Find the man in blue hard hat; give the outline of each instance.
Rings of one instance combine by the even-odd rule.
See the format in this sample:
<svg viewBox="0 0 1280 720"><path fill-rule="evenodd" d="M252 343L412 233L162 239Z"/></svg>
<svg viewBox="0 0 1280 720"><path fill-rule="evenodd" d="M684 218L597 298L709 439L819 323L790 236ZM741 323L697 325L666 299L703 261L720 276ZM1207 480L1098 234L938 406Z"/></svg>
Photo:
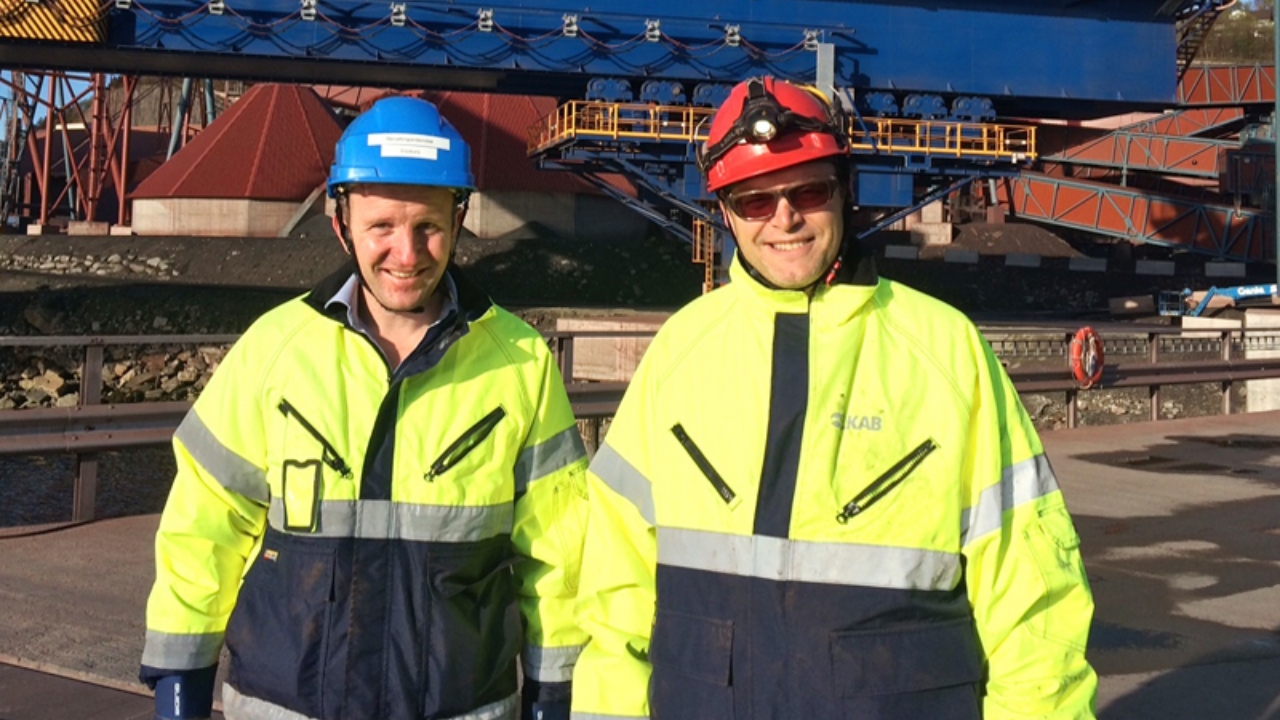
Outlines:
<svg viewBox="0 0 1280 720"><path fill-rule="evenodd" d="M233 347L173 437L178 471L156 538L157 579L149 599L141 678L155 688L159 718L208 717L220 652L225 643L230 661L221 699L227 718L318 719L567 718L570 674L585 637L571 620L585 519L585 454L557 367L540 335L471 285L450 262L473 184L468 145L430 102L395 96L379 102L349 125L338 143L327 189L336 202L335 233L352 262L308 293L264 315ZM517 660L523 656L524 692L517 692Z"/></svg>

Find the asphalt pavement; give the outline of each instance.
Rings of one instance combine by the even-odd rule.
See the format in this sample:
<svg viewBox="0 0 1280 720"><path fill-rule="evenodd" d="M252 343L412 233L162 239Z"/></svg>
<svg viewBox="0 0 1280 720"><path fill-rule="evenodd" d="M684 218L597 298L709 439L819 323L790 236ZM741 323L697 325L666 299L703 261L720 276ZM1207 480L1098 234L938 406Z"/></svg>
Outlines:
<svg viewBox="0 0 1280 720"><path fill-rule="evenodd" d="M1101 720L1280 720L1280 412L1090 428L1046 433L1043 440L1074 516L1097 606L1088 656L1101 675L1098 709ZM145 716L146 700L135 678L144 635L143 612L152 576L152 540L159 516L142 514L36 534L0 538L0 720L41 720L55 716L115 720ZM91 707L92 715L73 710Z"/></svg>

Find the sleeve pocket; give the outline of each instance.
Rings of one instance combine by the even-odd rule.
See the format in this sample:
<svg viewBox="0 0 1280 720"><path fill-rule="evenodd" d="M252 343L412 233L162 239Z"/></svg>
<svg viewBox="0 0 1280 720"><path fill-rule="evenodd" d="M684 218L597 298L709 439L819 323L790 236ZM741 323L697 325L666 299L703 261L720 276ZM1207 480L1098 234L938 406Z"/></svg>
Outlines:
<svg viewBox="0 0 1280 720"><path fill-rule="evenodd" d="M1080 540L1065 507L1055 506L1040 510L1037 517L1024 531L1025 547L1035 565L1043 585L1043 591L1028 618L1028 625L1044 638L1066 644L1083 651L1087 639L1089 622L1093 610L1092 599L1079 550Z"/></svg>
<svg viewBox="0 0 1280 720"><path fill-rule="evenodd" d="M650 646L649 659L656 671L667 670L704 682L727 687L730 681L733 623L660 610L656 616L653 636Z"/></svg>
<svg viewBox="0 0 1280 720"><path fill-rule="evenodd" d="M832 633L830 637L833 677L839 696L884 695L920 692L958 686L976 685L982 679L982 656L975 629L969 617L944 622L883 629Z"/></svg>

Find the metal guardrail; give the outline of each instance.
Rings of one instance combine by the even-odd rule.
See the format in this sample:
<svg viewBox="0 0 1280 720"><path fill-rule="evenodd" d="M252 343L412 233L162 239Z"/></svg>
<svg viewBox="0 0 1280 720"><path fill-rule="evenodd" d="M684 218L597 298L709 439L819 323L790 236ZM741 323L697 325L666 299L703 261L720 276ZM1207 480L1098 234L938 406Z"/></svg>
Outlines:
<svg viewBox="0 0 1280 720"><path fill-rule="evenodd" d="M58 452L89 453L133 447L168 443L174 431L192 404L187 402L158 402L116 405L87 405L65 408L45 408L0 412L0 455L32 454Z"/></svg>
<svg viewBox="0 0 1280 720"><path fill-rule="evenodd" d="M1150 420L1160 421L1161 396L1160 390L1162 386L1208 383L1218 384L1221 390L1222 414L1230 414L1234 411L1233 392L1235 382L1280 378L1280 358L1253 360L1236 360L1228 359L1198 362L1164 363L1136 363L1105 366L1100 382L1092 389L1102 390L1145 387L1149 390ZM1067 426L1072 429L1078 426L1078 395L1081 391L1076 381L1068 370L1011 370L1009 375L1019 393L1067 393Z"/></svg>
<svg viewBox="0 0 1280 720"><path fill-rule="evenodd" d="M22 455L58 452L89 453L168 443L177 427L192 406L191 402L149 402L124 404L86 405L64 408L45 408L0 412L0 455ZM582 419L607 417L614 414L626 388L626 383L571 383L566 386L575 417Z"/></svg>
<svg viewBox="0 0 1280 720"><path fill-rule="evenodd" d="M62 336L0 337L0 347L83 347L85 354L80 370L82 390L78 407L0 411L0 456L63 452L75 453L77 466L72 523L93 520L96 497L97 452L166 443L191 405L186 402L162 402L100 405L104 346L113 345L210 345L234 343L238 335L137 335L80 337ZM1196 338L1176 337L1177 330L1162 328L1135 332L1129 327L1127 341L1144 343L1148 362L1109 364L1095 390L1148 387L1152 421L1160 419L1160 390L1162 386L1209 383L1221 386L1223 414L1231 414L1234 382L1280 378L1280 359L1238 359L1233 356L1237 348L1258 349L1258 337L1277 338L1276 331L1250 334L1242 330L1199 331ZM581 420L586 443L592 450L597 446L601 419L613 415L628 385L622 382L598 383L569 382L566 386L575 416ZM1068 428L1078 426L1077 400L1080 390L1064 360L1061 368L1010 368L1009 375L1019 393L1066 393ZM1003 353L1003 357L1064 357L1072 333L1041 330L1038 336L1027 329L987 329L994 347L1033 349L1035 354ZM574 341L597 338L651 337L650 331L593 331L553 332L546 334L564 377L573 379ZM1165 362L1162 351L1173 340L1195 340L1198 354L1218 353L1218 359L1186 362Z"/></svg>
<svg viewBox="0 0 1280 720"><path fill-rule="evenodd" d="M80 368L81 388L78 407L72 408L34 409L0 412L0 435L5 441L0 447L23 448L22 454L47 451L36 449L47 447L75 453L76 475L73 493L72 523L87 522L95 517L98 460L96 453L104 449L131 446L127 443L94 448L92 442L122 442L126 439L149 440L164 425L171 435L178 422L159 421L144 410L130 410L109 418L94 417L100 409L104 348L109 345L167 345L184 344L205 345L235 342L239 335L130 335L126 336L20 336L0 337L0 347L83 347L84 354ZM49 433L31 432L43 423ZM77 417L82 425L71 422ZM136 442L141 445L154 443Z"/></svg>
<svg viewBox="0 0 1280 720"><path fill-rule="evenodd" d="M573 100L562 105L528 129L526 149L532 155L578 139L615 141L619 140L694 143L706 141L714 109L704 107ZM854 153L877 153L929 154L945 157L965 157L1020 162L1036 158L1036 126L995 123L870 117L859 119L850 117L845 121L850 151Z"/></svg>

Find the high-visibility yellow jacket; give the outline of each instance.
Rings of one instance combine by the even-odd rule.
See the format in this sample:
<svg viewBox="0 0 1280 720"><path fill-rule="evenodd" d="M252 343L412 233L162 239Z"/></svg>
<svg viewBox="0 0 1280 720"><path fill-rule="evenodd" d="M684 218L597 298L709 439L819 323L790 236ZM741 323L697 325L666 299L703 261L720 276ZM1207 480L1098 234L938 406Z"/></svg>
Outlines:
<svg viewBox="0 0 1280 720"><path fill-rule="evenodd" d="M460 311L431 329L422 343L393 373L372 341L346 324L346 306L325 304L351 275L345 271L260 318L236 343L174 436L178 471L156 538L157 578L149 599L143 677L153 677L214 666L225 639L231 660L223 698L228 717L352 719L518 718L516 662L522 651L526 679L566 685L585 639L572 617L586 513L585 453L560 376L544 340L452 271Z"/></svg>
<svg viewBox="0 0 1280 720"><path fill-rule="evenodd" d="M588 474L590 514L578 605L579 622L591 637L574 671L574 719L661 718L774 720L1092 718L1097 676L1083 657L1093 606L1071 520L1039 439L1002 367L975 327L956 309L880 277L865 260L849 283L819 287L814 294L766 289L735 263L730 284L697 300L671 317L649 347Z"/></svg>

